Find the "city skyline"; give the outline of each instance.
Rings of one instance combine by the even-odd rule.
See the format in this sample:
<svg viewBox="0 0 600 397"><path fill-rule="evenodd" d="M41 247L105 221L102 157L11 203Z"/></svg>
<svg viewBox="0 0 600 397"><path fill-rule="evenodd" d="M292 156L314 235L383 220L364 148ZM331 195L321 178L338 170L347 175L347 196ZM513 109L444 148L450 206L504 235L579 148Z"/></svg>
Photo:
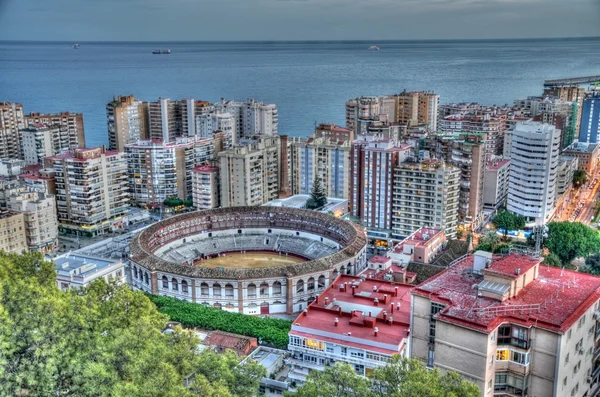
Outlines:
<svg viewBox="0 0 600 397"><path fill-rule="evenodd" d="M589 37L600 36L600 29L596 21L600 13L600 2L593 0L552 1L530 0L525 1L505 0L450 0L401 1L383 0L358 1L326 0L260 0L249 2L230 0L216 2L181 0L166 2L155 0L106 1L83 4L75 0L55 0L52 5L38 1L25 2L12 0L5 0L0 3L0 35L11 40L86 41L173 41L336 40L399 40L482 39Z"/></svg>

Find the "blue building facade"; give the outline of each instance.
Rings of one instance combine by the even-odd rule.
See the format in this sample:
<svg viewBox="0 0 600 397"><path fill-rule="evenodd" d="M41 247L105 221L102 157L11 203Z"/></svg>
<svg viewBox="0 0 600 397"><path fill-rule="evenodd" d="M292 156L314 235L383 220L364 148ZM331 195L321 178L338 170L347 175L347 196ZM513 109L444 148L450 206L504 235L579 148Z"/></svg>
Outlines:
<svg viewBox="0 0 600 397"><path fill-rule="evenodd" d="M583 104L579 136L579 142L598 143L598 139L600 134L600 93L596 92L592 96L585 99Z"/></svg>

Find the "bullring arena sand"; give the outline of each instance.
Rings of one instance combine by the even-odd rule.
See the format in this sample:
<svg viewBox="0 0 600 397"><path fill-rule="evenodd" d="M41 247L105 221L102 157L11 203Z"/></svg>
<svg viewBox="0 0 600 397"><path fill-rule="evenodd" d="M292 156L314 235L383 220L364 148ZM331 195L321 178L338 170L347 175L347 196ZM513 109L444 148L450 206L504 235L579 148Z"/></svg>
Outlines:
<svg viewBox="0 0 600 397"><path fill-rule="evenodd" d="M304 262L307 260L291 256L280 255L276 253L231 253L225 254L219 257L204 260L196 263L196 266L210 268L222 267L227 268L262 268L279 266Z"/></svg>

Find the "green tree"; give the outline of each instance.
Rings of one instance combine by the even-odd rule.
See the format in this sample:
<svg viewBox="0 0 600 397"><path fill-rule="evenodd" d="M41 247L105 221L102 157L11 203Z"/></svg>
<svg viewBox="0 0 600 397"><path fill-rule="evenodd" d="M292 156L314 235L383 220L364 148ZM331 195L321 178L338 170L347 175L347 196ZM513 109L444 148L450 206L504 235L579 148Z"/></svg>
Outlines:
<svg viewBox="0 0 600 397"><path fill-rule="evenodd" d="M575 187L579 187L583 185L587 182L588 178L586 172L583 170L579 170L579 169L574 171L573 176L573 184Z"/></svg>
<svg viewBox="0 0 600 397"><path fill-rule="evenodd" d="M326 367L324 371L312 371L310 372L304 385L298 388L296 393L286 393L286 397L367 397L373 395L370 389L371 385L370 380L357 374L351 365L345 363L337 362L332 366Z"/></svg>
<svg viewBox="0 0 600 397"><path fill-rule="evenodd" d="M327 204L327 197L324 189L321 183L320 178L316 177L314 179L310 197L306 204L306 209L317 209L322 207Z"/></svg>
<svg viewBox="0 0 600 397"><path fill-rule="evenodd" d="M265 373L253 366L241 368L234 365L231 355L209 357L197 353L198 341L192 333L177 328L173 333L163 334L167 319L143 293L133 291L128 287L97 281L87 288L65 292L58 290L54 265L43 260L40 254L19 255L0 253L0 396L26 395L30 397L62 396L103 397L180 397L205 396L210 394L197 392L202 389L217 391L211 395L221 397L252 395L258 388L258 379ZM222 372L217 375L228 379L225 383L215 379L206 367L207 359ZM192 388L185 387L185 379L192 379Z"/></svg>
<svg viewBox="0 0 600 397"><path fill-rule="evenodd" d="M554 267L558 267L559 268L563 266L563 265L560 259L556 254L552 253L548 254L550 255L545 256L543 262L542 260L542 264Z"/></svg>
<svg viewBox="0 0 600 397"><path fill-rule="evenodd" d="M574 258L581 257L586 257L600 252L600 236L597 231L579 222L552 222L548 224L548 238L544 240L544 245L554 254L558 257L563 265L569 265Z"/></svg>
<svg viewBox="0 0 600 397"><path fill-rule="evenodd" d="M494 217L492 220L492 224L498 229L503 229L504 237L506 240L509 230L520 230L524 228L526 224L526 220L523 216L516 214L510 212L506 210L500 210Z"/></svg>
<svg viewBox="0 0 600 397"><path fill-rule="evenodd" d="M166 198L163 202L163 205L167 207L176 207L180 206L185 205L185 201L177 197L168 197L170 198Z"/></svg>
<svg viewBox="0 0 600 397"><path fill-rule="evenodd" d="M492 253L496 252L499 247L501 242L499 237L496 231L489 231L480 237L476 250L480 250L492 252Z"/></svg>
<svg viewBox="0 0 600 397"><path fill-rule="evenodd" d="M585 266L581 268L580 267L580 271L596 275L600 275L600 254L596 254L590 256L585 259Z"/></svg>

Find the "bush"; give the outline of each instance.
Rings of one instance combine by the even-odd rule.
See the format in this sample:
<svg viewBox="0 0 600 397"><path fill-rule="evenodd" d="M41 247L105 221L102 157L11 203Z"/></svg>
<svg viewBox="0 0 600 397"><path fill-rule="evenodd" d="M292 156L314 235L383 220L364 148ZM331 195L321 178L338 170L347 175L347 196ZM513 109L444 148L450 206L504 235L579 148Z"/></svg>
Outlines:
<svg viewBox="0 0 600 397"><path fill-rule="evenodd" d="M188 302L169 297L148 295L151 300L157 307L160 312L168 316L171 321L179 322L186 327L210 330L216 330L244 335L257 338L264 344L270 345L280 349L287 349L288 341L288 332L290 331L292 322L284 320L257 317L224 311L203 305Z"/></svg>

